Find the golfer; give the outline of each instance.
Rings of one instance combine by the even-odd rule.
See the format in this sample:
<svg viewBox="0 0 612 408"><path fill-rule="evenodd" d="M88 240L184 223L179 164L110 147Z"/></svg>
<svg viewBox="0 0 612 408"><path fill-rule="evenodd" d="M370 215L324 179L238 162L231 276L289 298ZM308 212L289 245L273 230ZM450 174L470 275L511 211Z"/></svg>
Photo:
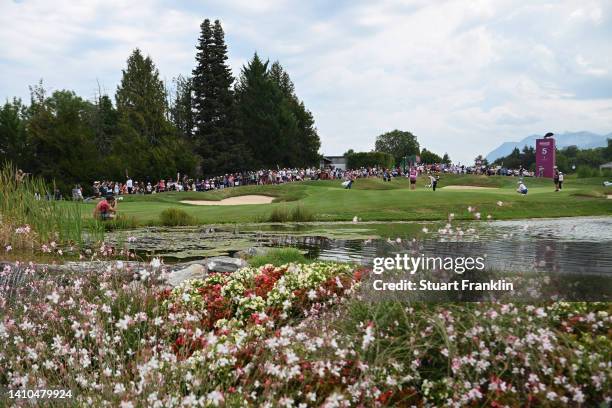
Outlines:
<svg viewBox="0 0 612 408"><path fill-rule="evenodd" d="M109 195L102 199L96 206L94 210L94 218L104 221L114 219L116 215L116 205L115 196Z"/></svg>
<svg viewBox="0 0 612 408"><path fill-rule="evenodd" d="M528 191L527 187L526 186L522 180L520 182L519 180L519 185L517 189L518 194L527 195Z"/></svg>
<svg viewBox="0 0 612 408"><path fill-rule="evenodd" d="M435 176L432 174L429 175L430 180L430 184L432 188L433 191L435 191L439 180L439 176Z"/></svg>
<svg viewBox="0 0 612 408"><path fill-rule="evenodd" d="M562 190L563 180L564 182L564 176L562 172L559 172L558 179L558 189L559 191Z"/></svg>
<svg viewBox="0 0 612 408"><path fill-rule="evenodd" d="M412 166L409 173L410 187L411 190L415 190L416 183L417 179L417 170L413 167Z"/></svg>

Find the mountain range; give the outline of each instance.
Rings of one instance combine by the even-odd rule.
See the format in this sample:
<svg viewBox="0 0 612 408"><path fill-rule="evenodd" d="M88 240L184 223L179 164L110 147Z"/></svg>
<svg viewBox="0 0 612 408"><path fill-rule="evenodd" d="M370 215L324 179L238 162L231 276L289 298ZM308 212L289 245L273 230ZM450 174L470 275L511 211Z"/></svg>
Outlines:
<svg viewBox="0 0 612 408"><path fill-rule="evenodd" d="M584 149L607 146L607 139L612 137L612 132L608 134L602 135L586 131L579 132L567 132L559 134L555 134L556 147L559 149L574 145L579 148ZM504 142L498 147L487 154L486 158L490 163L501 157L504 157L511 153L516 146L521 150L526 146L531 146L535 147L535 140L544 136L542 135L530 135L518 142Z"/></svg>

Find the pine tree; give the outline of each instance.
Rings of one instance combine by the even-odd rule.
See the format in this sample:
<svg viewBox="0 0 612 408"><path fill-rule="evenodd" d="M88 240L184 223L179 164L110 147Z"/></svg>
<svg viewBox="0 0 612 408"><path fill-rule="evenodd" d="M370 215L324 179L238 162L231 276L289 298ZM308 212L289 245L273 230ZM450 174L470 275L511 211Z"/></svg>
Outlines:
<svg viewBox="0 0 612 408"><path fill-rule="evenodd" d="M108 95L101 95L96 102L95 108L92 112L91 125L95 133L95 143L99 150L99 151L108 153L118 133L118 115L117 111L114 107L110 98Z"/></svg>
<svg viewBox="0 0 612 408"><path fill-rule="evenodd" d="M122 80L117 90L116 97L117 110L124 125L131 127L141 137L147 142L153 144L159 144L163 137L168 134L169 129L166 117L167 107L166 94L164 84L159 78L159 73L150 57L144 57L139 49L135 49L127 61L127 67L123 72Z"/></svg>
<svg viewBox="0 0 612 408"><path fill-rule="evenodd" d="M276 84L281 91L285 100L296 122L297 132L294 139L289 142L288 151L291 152L289 158L290 166L295 166L302 167L316 164L319 159L318 151L320 147L320 140L314 125L314 119L311 113L299 99L295 93L295 87L288 74L278 61L272 64L269 75L271 80Z"/></svg>
<svg viewBox="0 0 612 408"><path fill-rule="evenodd" d="M281 131L282 127L288 128L291 121L289 116L290 112L286 109L281 109L283 98L281 91L269 77L268 68L268 61L263 62L256 53L253 58L242 70L240 78L236 88L240 125L245 136L247 146L253 155L253 163L255 167L269 167L284 166L287 143ZM284 117L281 121L281 111Z"/></svg>
<svg viewBox="0 0 612 408"><path fill-rule="evenodd" d="M175 95L170 112L172 121L174 125L178 130L180 135L187 140L192 140L194 136L194 117L192 109L193 105L193 99L192 94L193 86L193 82L191 78L180 75L174 80L176 88Z"/></svg>
<svg viewBox="0 0 612 408"><path fill-rule="evenodd" d="M179 139L177 130L167 118L168 109L164 84L159 78L159 73L150 57L144 58L137 48L127 60L127 67L123 72L121 83L116 93L117 109L119 117L119 135L116 139L109 166L114 167L117 177L124 177L128 175L132 177L151 178L170 177L178 172L190 174L195 166L194 157L187 146Z"/></svg>
<svg viewBox="0 0 612 408"><path fill-rule="evenodd" d="M197 47L198 51L196 58L197 64L193 71L193 85L194 95L193 104L195 112L195 139L203 160L202 164L204 173L209 174L216 174L244 169L248 166L249 155L244 145L242 134L236 124L236 114L232 85L234 81L230 68L227 63L227 48L222 27L217 19L211 27L210 20L206 19L201 26L201 32Z"/></svg>

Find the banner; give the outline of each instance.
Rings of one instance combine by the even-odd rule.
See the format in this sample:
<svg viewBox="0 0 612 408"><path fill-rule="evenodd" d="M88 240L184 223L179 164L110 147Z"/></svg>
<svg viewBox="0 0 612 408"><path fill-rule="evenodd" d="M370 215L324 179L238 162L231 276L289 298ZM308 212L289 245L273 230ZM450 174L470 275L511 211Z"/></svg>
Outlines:
<svg viewBox="0 0 612 408"><path fill-rule="evenodd" d="M554 174L555 160L556 160L555 151L555 138L536 139L536 168L535 175L538 177L543 177L552 178Z"/></svg>

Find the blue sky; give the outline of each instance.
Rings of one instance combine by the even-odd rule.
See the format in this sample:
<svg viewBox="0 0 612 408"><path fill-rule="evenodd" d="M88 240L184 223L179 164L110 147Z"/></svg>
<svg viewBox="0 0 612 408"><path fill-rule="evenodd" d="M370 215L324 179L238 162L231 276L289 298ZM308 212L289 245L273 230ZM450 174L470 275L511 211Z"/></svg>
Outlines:
<svg viewBox="0 0 612 408"><path fill-rule="evenodd" d="M531 134L586 130L603 133L612 131L612 2L603 0L555 1L458 0L454 1L405 0L356 1L222 0L199 1L127 0L19 0L0 0L0 98L18 96L28 100L28 86L43 78L48 89L72 89L85 98L93 98L99 87L113 95L129 52L137 46L153 58L163 78L169 81L179 74L189 74L194 65L195 45L203 18L220 19L226 32L231 66L236 77L242 65L257 51L262 57L280 61L294 80L298 94L315 116L324 154L341 154L350 148L370 151L378 134L397 128L414 132L423 146L440 153L448 152L454 160L468 162L478 154L485 154L504 141L519 140Z"/></svg>

